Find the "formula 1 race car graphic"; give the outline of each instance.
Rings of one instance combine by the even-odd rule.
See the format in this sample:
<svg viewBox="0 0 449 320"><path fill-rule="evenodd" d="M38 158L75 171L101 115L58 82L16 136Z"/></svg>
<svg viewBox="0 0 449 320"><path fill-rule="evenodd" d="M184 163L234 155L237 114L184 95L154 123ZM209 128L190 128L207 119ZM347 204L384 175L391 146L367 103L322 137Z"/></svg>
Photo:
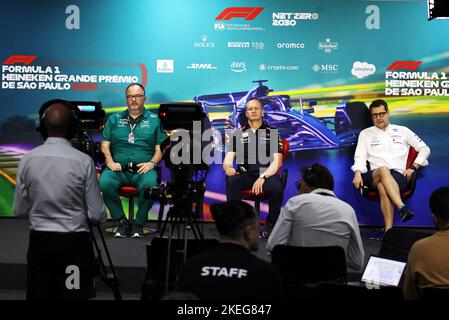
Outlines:
<svg viewBox="0 0 449 320"><path fill-rule="evenodd" d="M306 101L299 100L299 111L293 108L289 95L268 95L272 90L263 84L268 80L255 80L259 85L248 91L195 96L194 101L202 104L204 111L211 121L212 128L218 132L218 137L215 141L218 149L224 150L225 130L238 128L244 124L246 119L244 110L246 102L252 98L257 98L262 101L264 112L264 122L270 126L278 129L281 136L289 141L291 151L295 151L315 149L331 149L355 145L360 131L369 125L370 118L368 109L363 103L344 101L337 105L334 117L313 117L315 101Z"/></svg>

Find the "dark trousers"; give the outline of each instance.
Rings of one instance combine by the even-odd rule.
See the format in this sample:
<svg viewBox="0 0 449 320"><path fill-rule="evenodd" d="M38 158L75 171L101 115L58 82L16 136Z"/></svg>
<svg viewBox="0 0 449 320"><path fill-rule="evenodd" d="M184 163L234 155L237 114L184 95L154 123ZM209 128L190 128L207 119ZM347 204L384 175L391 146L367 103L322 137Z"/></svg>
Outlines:
<svg viewBox="0 0 449 320"><path fill-rule="evenodd" d="M267 198L269 206L269 213L267 217L267 223L274 225L278 218L281 209L283 197L282 183L280 178L277 174L265 179L263 186L263 191L267 194ZM238 175L226 177L226 186L227 200L230 201L241 200L241 191L247 189L251 189L254 183L258 178L260 176L249 174L241 173Z"/></svg>
<svg viewBox="0 0 449 320"><path fill-rule="evenodd" d="M409 183L406 178L400 172L390 169L390 172L392 176L397 183L399 187L400 193L402 193L406 191L409 187ZM377 190L377 186L376 188L373 184L373 172L376 170L372 170L362 174L362 178L365 186L369 187L370 189L378 191Z"/></svg>
<svg viewBox="0 0 449 320"><path fill-rule="evenodd" d="M28 254L27 277L27 300L87 300L93 289L93 248L89 233L85 232L68 233L50 232L44 232L31 230L30 236ZM73 287L77 282L79 285L79 289ZM79 282L77 281L77 275L79 275ZM78 268L79 272L73 272Z"/></svg>

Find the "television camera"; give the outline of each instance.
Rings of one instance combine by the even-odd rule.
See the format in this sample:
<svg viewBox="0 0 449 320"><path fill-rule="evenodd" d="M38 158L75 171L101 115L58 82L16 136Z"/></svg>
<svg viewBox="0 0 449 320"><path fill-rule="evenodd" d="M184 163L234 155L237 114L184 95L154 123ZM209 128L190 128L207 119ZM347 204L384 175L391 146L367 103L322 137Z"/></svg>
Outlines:
<svg viewBox="0 0 449 320"><path fill-rule="evenodd" d="M202 206L205 189L205 180L210 166L202 161L201 156L203 148L208 141L202 141L202 134L204 130L210 128L210 121L203 112L201 104L196 103L166 103L159 106L158 114L163 128L169 132L170 136L160 144L165 165L171 172L171 181L158 187L146 189L145 196L161 203L173 205L161 230L161 237L168 222L185 222L189 227L192 222L195 228L194 220L202 215ZM193 229L195 236L202 238L202 233L197 230ZM200 159L195 160L199 153Z"/></svg>
<svg viewBox="0 0 449 320"><path fill-rule="evenodd" d="M99 134L104 127L105 111L103 110L101 102L85 101L70 101L70 103L77 107L79 111L79 121L78 134L71 142L74 147L90 156L96 164L104 162L104 157L100 147L100 142L95 142L92 137L93 134Z"/></svg>
<svg viewBox="0 0 449 320"><path fill-rule="evenodd" d="M183 248L177 252L174 264L170 262L171 254L167 254L165 286L165 292L168 292L170 270L173 267L177 275L187 256L187 247L188 231L192 230L195 238L203 240L204 238L197 221L202 215L204 195L206 188L205 181L210 167L202 159L203 148L213 141L203 141L203 133L205 129L210 129L210 123L202 108L201 104L195 103L166 103L159 106L158 115L163 128L169 132L170 136L160 144L165 165L171 171L171 181L158 187L145 189L145 197L158 201L163 205L168 204L172 205L169 210L160 232L161 239L168 224L168 236L167 253L172 251L172 237L175 230L177 230L178 239L183 243Z"/></svg>

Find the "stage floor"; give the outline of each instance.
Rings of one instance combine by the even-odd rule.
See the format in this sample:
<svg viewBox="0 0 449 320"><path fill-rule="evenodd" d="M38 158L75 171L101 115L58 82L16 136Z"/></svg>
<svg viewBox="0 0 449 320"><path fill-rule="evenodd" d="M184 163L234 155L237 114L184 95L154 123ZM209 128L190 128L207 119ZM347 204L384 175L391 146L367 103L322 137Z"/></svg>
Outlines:
<svg viewBox="0 0 449 320"><path fill-rule="evenodd" d="M29 234L29 221L12 218L1 218L0 223L0 299L21 299L25 298L26 278L26 262ZM104 233L114 266L116 266L122 292L125 299L139 299L141 286L145 278L147 266L146 253L146 245L150 244L153 238L159 236L158 233L147 235L143 239L127 238L114 239L110 234ZM376 255L380 247L381 241L367 237L362 237L365 250L365 261L372 254ZM207 222L200 226L206 239L218 239L218 233L213 223ZM97 299L111 299L113 294L98 280ZM271 261L265 248L266 239L260 239L259 249L255 254L263 260ZM354 271L349 270L349 280L360 280L360 274ZM362 234L371 234L373 228L361 228ZM146 227L155 227L155 223L149 222ZM193 238L192 231L188 237Z"/></svg>

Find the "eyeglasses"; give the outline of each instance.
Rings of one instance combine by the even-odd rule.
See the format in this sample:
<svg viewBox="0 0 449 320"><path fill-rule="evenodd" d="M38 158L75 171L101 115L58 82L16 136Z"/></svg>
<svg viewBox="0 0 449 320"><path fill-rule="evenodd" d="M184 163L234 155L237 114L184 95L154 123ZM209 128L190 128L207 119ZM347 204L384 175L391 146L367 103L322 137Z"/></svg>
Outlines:
<svg viewBox="0 0 449 320"><path fill-rule="evenodd" d="M384 116L385 116L387 112L381 112L379 113L375 113L371 114L371 117L375 119L378 117L380 118L384 118Z"/></svg>
<svg viewBox="0 0 449 320"><path fill-rule="evenodd" d="M139 99L143 99L141 98L145 97L145 95L137 94L135 95L126 95L126 99L128 100Z"/></svg>

